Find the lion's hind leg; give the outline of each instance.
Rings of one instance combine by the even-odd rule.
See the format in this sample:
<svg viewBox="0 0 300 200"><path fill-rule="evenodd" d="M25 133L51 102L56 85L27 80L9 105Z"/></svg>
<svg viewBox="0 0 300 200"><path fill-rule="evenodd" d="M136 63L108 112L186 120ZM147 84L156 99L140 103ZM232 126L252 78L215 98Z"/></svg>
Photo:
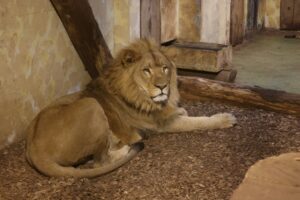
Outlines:
<svg viewBox="0 0 300 200"><path fill-rule="evenodd" d="M122 147L118 149L112 150L110 150L106 152L100 152L100 154L94 156L94 167L96 168L105 166L109 164L112 165L115 163L119 163L119 162L123 160L123 164L124 164L129 161L135 156L144 148L144 144L141 142L130 145L125 145ZM116 168L119 167L119 166L120 165L116 164Z"/></svg>

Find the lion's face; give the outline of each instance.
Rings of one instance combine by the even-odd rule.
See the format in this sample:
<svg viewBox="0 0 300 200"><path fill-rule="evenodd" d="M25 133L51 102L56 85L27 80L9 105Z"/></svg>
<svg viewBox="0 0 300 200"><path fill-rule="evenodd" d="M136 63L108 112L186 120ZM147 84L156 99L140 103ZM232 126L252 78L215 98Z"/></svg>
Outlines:
<svg viewBox="0 0 300 200"><path fill-rule="evenodd" d="M144 59L137 63L139 67L135 71L133 76L134 80L141 91L143 93L150 99L155 103L160 104L165 104L168 100L170 92L170 88L171 72L173 68L172 64L166 59L166 57L159 52L149 52L144 55Z"/></svg>
<svg viewBox="0 0 300 200"><path fill-rule="evenodd" d="M176 104L178 98L178 94L176 82L176 67L164 54L159 47L156 46L147 40L141 40L120 51L115 60L104 76L109 83L110 90L122 98L126 103L131 105L137 109L147 112L159 110L169 103Z"/></svg>

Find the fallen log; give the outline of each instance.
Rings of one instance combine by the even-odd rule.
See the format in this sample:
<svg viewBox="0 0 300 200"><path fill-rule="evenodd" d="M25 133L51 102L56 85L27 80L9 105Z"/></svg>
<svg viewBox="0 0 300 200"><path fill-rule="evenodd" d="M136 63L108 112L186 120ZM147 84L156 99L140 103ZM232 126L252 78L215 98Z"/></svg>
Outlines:
<svg viewBox="0 0 300 200"><path fill-rule="evenodd" d="M51 0L51 1L59 16L68 34L86 69L92 78L96 78L104 65L109 62L112 56L109 50L101 32L95 19L91 8L89 4L88 0Z"/></svg>
<svg viewBox="0 0 300 200"><path fill-rule="evenodd" d="M197 77L209 79L220 81L229 82L234 82L235 79L237 74L237 70L233 69L224 69L219 72L215 73L209 72L200 71L192 70L181 69L177 69L177 74L180 75L184 76Z"/></svg>
<svg viewBox="0 0 300 200"><path fill-rule="evenodd" d="M239 104L271 110L294 115L300 116L300 95L298 94L286 93L288 92L266 89L259 87L241 86L234 84L205 79L192 77L178 76L178 85L181 96L186 99L196 100L200 100L206 98L210 98L218 100L227 101Z"/></svg>

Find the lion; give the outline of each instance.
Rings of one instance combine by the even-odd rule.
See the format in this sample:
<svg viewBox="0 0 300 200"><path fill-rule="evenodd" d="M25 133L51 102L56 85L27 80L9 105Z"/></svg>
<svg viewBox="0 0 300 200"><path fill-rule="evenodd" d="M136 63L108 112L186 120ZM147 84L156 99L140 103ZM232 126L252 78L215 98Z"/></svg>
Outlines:
<svg viewBox="0 0 300 200"><path fill-rule="evenodd" d="M222 113L211 116L193 117L188 116L186 110L178 106L179 94L177 87L177 81L176 68L170 59L171 55L165 48L157 46L147 39L142 39L121 50L111 64L103 69L100 77L91 81L83 91L62 97L41 111L29 126L26 147L26 156L29 163L44 175L56 177L64 176L75 177L96 177L114 170L132 159L143 147L141 131L146 130L154 130L160 132L176 132L222 128L232 127L236 122L235 116L228 113ZM94 168L78 168L76 167L90 159L94 160Z"/></svg>

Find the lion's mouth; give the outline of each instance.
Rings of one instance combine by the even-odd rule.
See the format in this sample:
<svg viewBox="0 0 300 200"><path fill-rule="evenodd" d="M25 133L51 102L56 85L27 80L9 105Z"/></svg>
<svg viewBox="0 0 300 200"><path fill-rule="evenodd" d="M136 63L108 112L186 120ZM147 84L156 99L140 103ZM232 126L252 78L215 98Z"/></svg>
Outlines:
<svg viewBox="0 0 300 200"><path fill-rule="evenodd" d="M162 103L167 101L168 97L166 94L162 93L156 96L152 97L152 100L157 103Z"/></svg>

